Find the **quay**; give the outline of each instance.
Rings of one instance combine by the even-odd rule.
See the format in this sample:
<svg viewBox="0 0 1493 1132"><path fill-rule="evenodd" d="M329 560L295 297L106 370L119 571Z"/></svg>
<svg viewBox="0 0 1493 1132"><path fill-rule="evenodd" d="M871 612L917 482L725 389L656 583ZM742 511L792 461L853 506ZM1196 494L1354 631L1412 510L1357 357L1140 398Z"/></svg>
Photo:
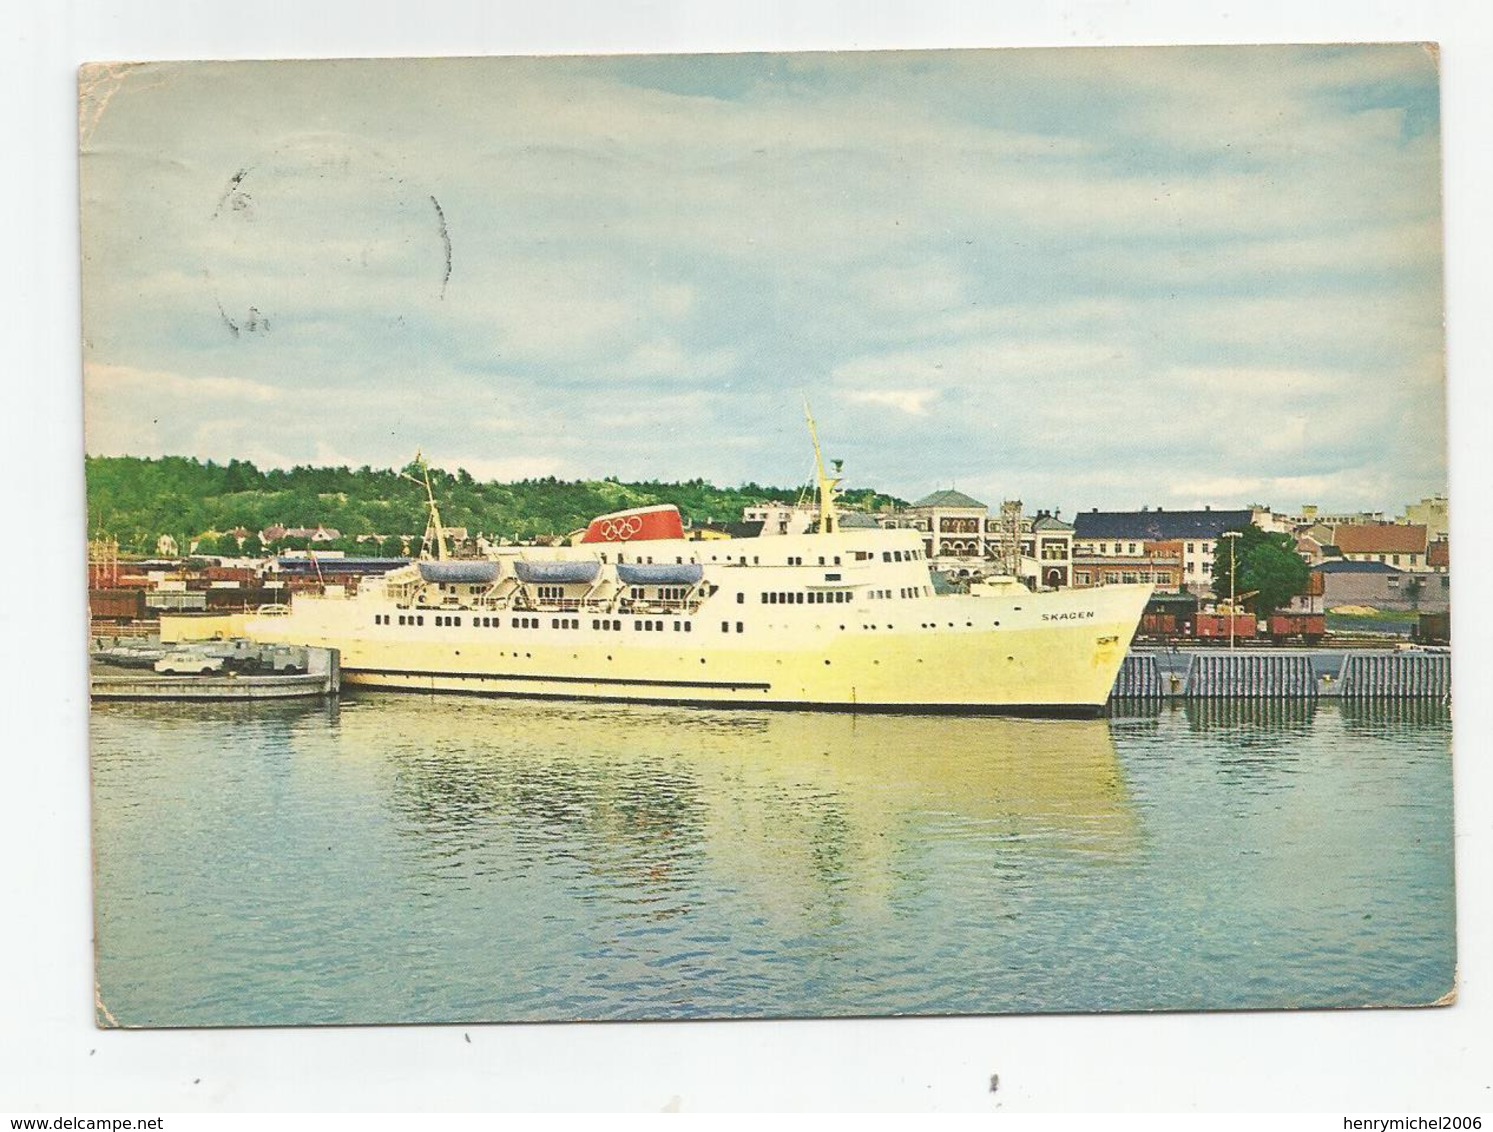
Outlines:
<svg viewBox="0 0 1493 1132"><path fill-rule="evenodd" d="M341 686L340 655L337 649L302 646L267 646L241 640L180 645L147 640L116 639L112 642L96 640L90 663L90 697L95 700L147 700L248 701L339 695Z"/></svg>
<svg viewBox="0 0 1493 1132"><path fill-rule="evenodd" d="M1136 647L1124 661L1111 694L1116 699L1302 699L1332 698L1346 700L1414 699L1451 700L1451 656L1448 648L1372 649L1249 648L1245 649L1151 649Z"/></svg>

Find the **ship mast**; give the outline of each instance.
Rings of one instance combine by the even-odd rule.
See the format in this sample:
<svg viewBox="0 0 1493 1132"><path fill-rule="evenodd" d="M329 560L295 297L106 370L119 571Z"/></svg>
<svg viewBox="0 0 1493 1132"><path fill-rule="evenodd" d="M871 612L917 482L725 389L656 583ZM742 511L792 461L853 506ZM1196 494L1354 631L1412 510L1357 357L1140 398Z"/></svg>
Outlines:
<svg viewBox="0 0 1493 1132"><path fill-rule="evenodd" d="M417 484L423 484L426 491L429 514L426 531L422 543L422 547L434 541L437 560L445 560L449 557L446 549L445 534L430 480L428 466L425 462L421 453L417 451L414 463L421 471L422 479L418 479L401 471L400 476Z"/></svg>
<svg viewBox="0 0 1493 1132"><path fill-rule="evenodd" d="M830 476L826 471L815 423L807 399L805 399L805 413L815 453L819 503L819 534L834 533L838 528L838 511L836 502L840 476ZM836 460L836 472L840 463Z"/></svg>

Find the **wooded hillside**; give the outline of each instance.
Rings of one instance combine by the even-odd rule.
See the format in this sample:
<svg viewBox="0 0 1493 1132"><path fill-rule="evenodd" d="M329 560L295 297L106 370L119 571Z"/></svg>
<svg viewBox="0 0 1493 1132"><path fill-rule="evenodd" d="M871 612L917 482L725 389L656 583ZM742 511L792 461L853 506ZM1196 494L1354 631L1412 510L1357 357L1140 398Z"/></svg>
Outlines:
<svg viewBox="0 0 1493 1132"><path fill-rule="evenodd" d="M203 553L238 553L238 546L205 536L243 528L256 533L271 526L336 529L344 537L326 547L366 554L399 554L398 536L420 535L426 527L424 487L402 478L395 469L302 466L262 471L250 462L233 460L224 465L190 458L89 457L86 463L89 535L114 536L125 553L154 554L159 536L170 535L184 553L194 541ZM453 473L431 467L430 478L444 524L508 541L567 534L605 512L658 503L675 503L690 524L739 522L744 506L771 500L792 502L807 494L807 488L777 488L751 483L724 489L697 479L683 483L556 480L552 477L508 483L478 482L462 468ZM864 488L845 492L845 504L870 511L901 501ZM354 541L366 535L385 536L383 545Z"/></svg>

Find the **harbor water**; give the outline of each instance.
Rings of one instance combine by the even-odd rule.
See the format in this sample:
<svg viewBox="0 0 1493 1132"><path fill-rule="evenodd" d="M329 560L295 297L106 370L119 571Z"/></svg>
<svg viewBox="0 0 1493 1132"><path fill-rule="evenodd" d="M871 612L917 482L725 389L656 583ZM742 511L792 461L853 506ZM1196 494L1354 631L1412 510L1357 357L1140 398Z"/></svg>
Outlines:
<svg viewBox="0 0 1493 1132"><path fill-rule="evenodd" d="M92 713L98 974L101 1018L127 1027L1283 1008L1431 1004L1454 988L1451 713L1441 702L1140 702L1093 721L721 711L360 693L336 701L247 704L99 703Z"/></svg>

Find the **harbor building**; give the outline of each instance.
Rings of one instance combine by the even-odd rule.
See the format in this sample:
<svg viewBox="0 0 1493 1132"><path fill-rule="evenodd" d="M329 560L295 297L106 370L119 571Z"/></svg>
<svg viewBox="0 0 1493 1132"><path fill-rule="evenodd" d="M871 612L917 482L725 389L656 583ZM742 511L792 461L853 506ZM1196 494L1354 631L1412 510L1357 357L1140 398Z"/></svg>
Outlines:
<svg viewBox="0 0 1493 1132"><path fill-rule="evenodd" d="M1039 583L1046 588L1061 588L1073 585L1073 549L1074 527L1053 513L1040 509L1034 518L1024 522L1023 555L1035 559L1039 572Z"/></svg>
<svg viewBox="0 0 1493 1132"><path fill-rule="evenodd" d="M1129 540L1101 544L1107 547L1126 548L1126 552L1107 550L1103 553L1080 551L1074 555L1072 562L1072 584L1076 589L1105 585L1140 583L1153 585L1158 592L1181 592L1184 575L1184 543L1179 540L1141 540L1135 553L1128 552Z"/></svg>
<svg viewBox="0 0 1493 1132"><path fill-rule="evenodd" d="M1211 594L1213 564L1221 536L1227 531L1240 530L1254 522L1255 509L1169 511L1159 508L1124 512L1095 509L1075 516L1073 546L1075 586L1113 584L1109 575L1118 573L1122 584L1126 573L1151 573L1151 583L1162 589L1187 588L1192 593ZM1088 573L1087 582L1079 576Z"/></svg>
<svg viewBox="0 0 1493 1132"><path fill-rule="evenodd" d="M1449 514L1449 502L1445 495L1438 494L1423 499L1417 503L1407 505L1401 521L1407 525L1421 525L1426 527L1430 540L1448 540L1450 531Z"/></svg>
<svg viewBox="0 0 1493 1132"><path fill-rule="evenodd" d="M1340 526L1332 531L1331 544L1337 548L1344 560L1356 562L1371 562L1410 572L1431 572L1426 525L1385 524Z"/></svg>
<svg viewBox="0 0 1493 1132"><path fill-rule="evenodd" d="M1331 611L1343 606L1360 607L1383 611L1412 612L1444 612L1450 606L1450 573L1432 574L1402 570L1376 561L1338 559L1325 562L1313 568L1313 575L1321 578L1322 608Z"/></svg>

